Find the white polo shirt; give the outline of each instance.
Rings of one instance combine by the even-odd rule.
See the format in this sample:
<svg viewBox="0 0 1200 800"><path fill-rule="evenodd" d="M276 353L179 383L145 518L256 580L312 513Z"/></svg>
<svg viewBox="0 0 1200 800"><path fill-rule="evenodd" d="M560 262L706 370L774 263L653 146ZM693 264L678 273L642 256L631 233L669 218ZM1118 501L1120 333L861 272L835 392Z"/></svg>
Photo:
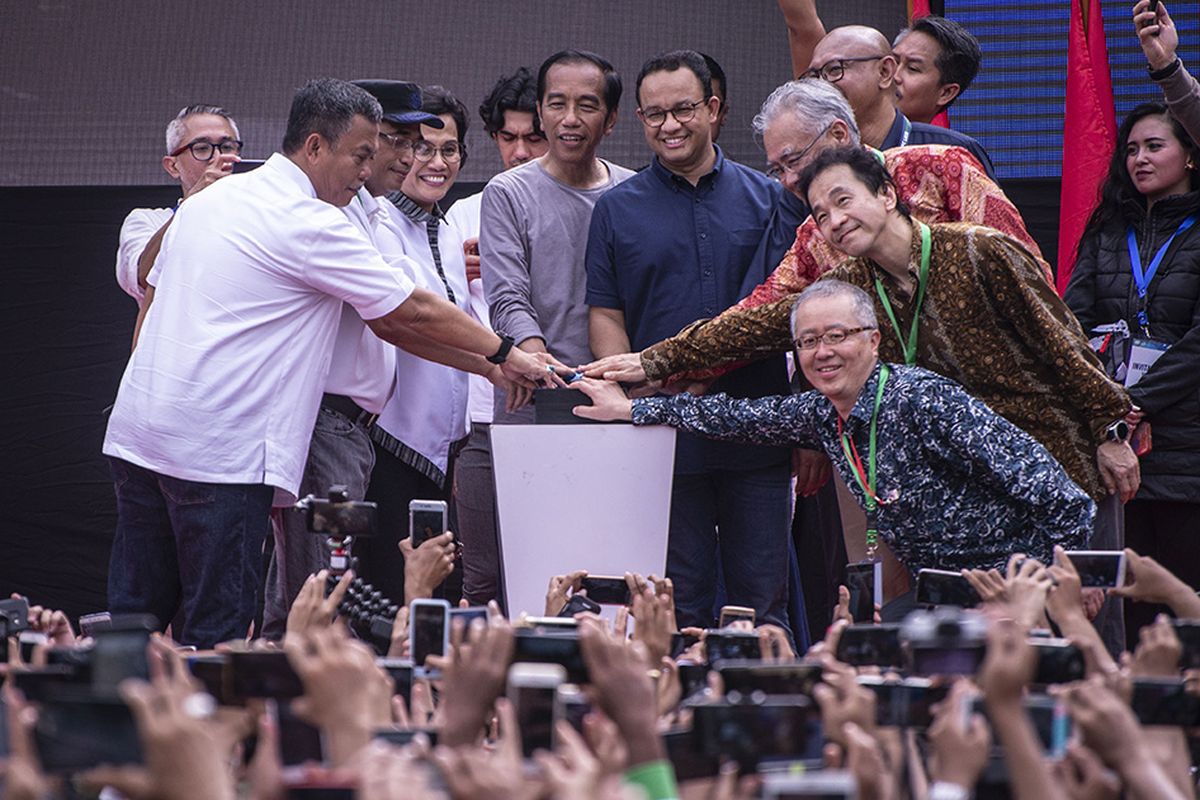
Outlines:
<svg viewBox="0 0 1200 800"><path fill-rule="evenodd" d="M131 211L124 221L120 231L116 267L116 278L120 287L140 304L143 300L145 292L137 281L138 261L148 242L159 229L170 220L174 212L174 208L138 208Z"/></svg>
<svg viewBox="0 0 1200 800"><path fill-rule="evenodd" d="M155 297L121 382L102 452L165 475L201 482L274 485L277 505L291 501L298 490L344 300L365 320L385 316L408 298L415 286L402 272L390 266L338 208L319 200L306 174L278 152L259 170L222 179L180 206L154 268Z"/></svg>
<svg viewBox="0 0 1200 800"><path fill-rule="evenodd" d="M482 191L473 195L457 200L446 214L446 221L459 235L462 241L479 238ZM473 423L490 424L493 418L494 386L482 376L473 374L469 376L468 418ZM484 326L491 329L488 305L481 278L474 278L469 285L471 315Z"/></svg>

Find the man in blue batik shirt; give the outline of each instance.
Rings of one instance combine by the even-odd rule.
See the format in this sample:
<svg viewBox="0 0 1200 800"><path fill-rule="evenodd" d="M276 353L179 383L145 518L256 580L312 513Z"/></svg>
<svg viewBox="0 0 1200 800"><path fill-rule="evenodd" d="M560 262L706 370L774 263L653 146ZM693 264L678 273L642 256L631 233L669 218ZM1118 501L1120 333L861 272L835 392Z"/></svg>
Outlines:
<svg viewBox="0 0 1200 800"><path fill-rule="evenodd" d="M1096 506L1041 444L968 394L957 383L919 367L882 364L878 359L879 331L872 300L858 287L832 279L815 283L799 296L791 318L801 370L816 390L793 396L740 401L724 395L627 400L619 385L589 379L575 383L594 400L594 406L576 408L577 415L601 420L630 419L637 425L666 425L713 438L764 444L789 444L822 448L861 505L873 509L877 532L911 574L921 569L1003 568L1011 553L1022 552L1048 564L1055 544L1074 550L1087 545Z"/></svg>
<svg viewBox="0 0 1200 800"><path fill-rule="evenodd" d="M713 95L711 72L702 55L684 49L653 58L643 66L637 82L638 115L654 157L648 168L600 197L593 212L586 256L590 347L596 358L646 347L701 317L712 317L748 293L754 279L782 257L801 219L794 205L784 205L782 186L758 172L726 159L712 139L721 101ZM712 627L719 550L728 602L755 608L759 619L788 628L787 617L790 510L790 456L788 448L711 442L685 435L677 442L666 574L673 579L679 625ZM787 374L781 355L732 373L714 388L737 397L758 397L787 392Z"/></svg>

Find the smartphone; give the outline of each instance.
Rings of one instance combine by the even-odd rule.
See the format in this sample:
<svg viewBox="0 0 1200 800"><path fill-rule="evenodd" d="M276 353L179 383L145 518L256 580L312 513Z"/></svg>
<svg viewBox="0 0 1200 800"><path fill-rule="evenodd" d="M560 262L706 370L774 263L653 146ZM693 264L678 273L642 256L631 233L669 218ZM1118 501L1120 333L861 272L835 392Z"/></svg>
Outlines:
<svg viewBox="0 0 1200 800"><path fill-rule="evenodd" d="M241 706L245 704L245 698L237 696L232 687L232 670L230 664L231 660L228 653L189 654L185 659L190 672L202 685L205 691L215 699L220 706Z"/></svg>
<svg viewBox="0 0 1200 800"><path fill-rule="evenodd" d="M706 659L711 664L727 659L761 659L761 652L758 634L753 632L735 631L720 629L711 629L706 632L704 640Z"/></svg>
<svg viewBox="0 0 1200 800"><path fill-rule="evenodd" d="M1164 679L1139 678L1132 681L1131 708L1141 724L1151 726L1180 726L1191 727L1200 725L1200 698L1186 691L1186 684L1183 680L1170 678Z"/></svg>
<svg viewBox="0 0 1200 800"><path fill-rule="evenodd" d="M671 633L670 658L677 659L688 649L700 641L698 636L677 632Z"/></svg>
<svg viewBox="0 0 1200 800"><path fill-rule="evenodd" d="M514 651L513 662L551 664L557 664L565 669L568 682L578 684L585 684L591 682L581 650L577 631L552 631L516 630L514 638Z"/></svg>
<svg viewBox="0 0 1200 800"><path fill-rule="evenodd" d="M1179 669L1195 669L1200 668L1200 620L1192 619L1173 619L1172 624L1176 634L1180 641L1181 650Z"/></svg>
<svg viewBox="0 0 1200 800"><path fill-rule="evenodd" d="M490 612L486 606L475 606L464 608L449 608L449 621L451 633L456 620L461 620L463 628L463 641L470 641L471 624L477 619L482 620L485 626L488 622Z"/></svg>
<svg viewBox="0 0 1200 800"><path fill-rule="evenodd" d="M28 600L22 597L0 600L0 632L5 636L14 636L29 628L28 618L29 608ZM4 658L7 658L7 648L5 648Z"/></svg>
<svg viewBox="0 0 1200 800"><path fill-rule="evenodd" d="M1086 666L1082 651L1068 640L1053 638L1030 638L1029 643L1037 653L1037 665L1032 683L1044 685L1069 683L1084 679Z"/></svg>
<svg viewBox="0 0 1200 800"><path fill-rule="evenodd" d="M857 800L858 796L856 781L851 773L838 770L820 770L815 772L797 773L770 772L763 775L762 796L763 800Z"/></svg>
<svg viewBox="0 0 1200 800"><path fill-rule="evenodd" d="M1023 704L1030 716L1046 754L1053 759L1060 759L1065 756L1068 743L1071 737L1073 726L1066 705L1062 700L1046 695L1029 695L1023 700Z"/></svg>
<svg viewBox="0 0 1200 800"><path fill-rule="evenodd" d="M232 165L232 173L235 174L249 172L262 166L266 160L258 159L241 159Z"/></svg>
<svg viewBox="0 0 1200 800"><path fill-rule="evenodd" d="M778 696L766 698L762 703L745 704L719 701L692 705L693 724L698 750L708 756L728 756L745 767L753 767L763 760L784 758L820 762L823 739L819 712L810 698L802 696Z"/></svg>
<svg viewBox="0 0 1200 800"><path fill-rule="evenodd" d="M719 773L721 761L719 756L705 755L696 743L696 738L692 728L672 729L662 734L667 759L671 762L678 783L700 779L716 777Z"/></svg>
<svg viewBox="0 0 1200 800"><path fill-rule="evenodd" d="M393 682L393 694L402 696L408 705L411 701L411 692L413 676L413 663L410 659L390 658L376 658L376 664L385 670Z"/></svg>
<svg viewBox="0 0 1200 800"><path fill-rule="evenodd" d="M416 728L401 730L388 728L390 729L378 729L371 734L373 739L385 742L399 747L411 744L417 734L424 734L432 748L438 744L438 730L433 728Z"/></svg>
<svg viewBox="0 0 1200 800"><path fill-rule="evenodd" d="M47 772L59 774L81 771L103 764L116 766L142 763L143 757L136 724L128 707L120 700L94 700L58 701L44 704L40 709L34 731L34 739L41 765Z"/></svg>
<svg viewBox="0 0 1200 800"><path fill-rule="evenodd" d="M849 591L850 612L854 623L874 623L875 608L883 604L882 586L883 588L882 561L865 561L861 562L847 563L845 571L845 584Z"/></svg>
<svg viewBox="0 0 1200 800"><path fill-rule="evenodd" d="M946 605L964 608L972 608L978 605L981 599L969 581L958 572L930 569L921 569L917 575L915 600L918 605L937 606Z"/></svg>
<svg viewBox="0 0 1200 800"><path fill-rule="evenodd" d="M25 630L18 633L18 643L20 655L22 662L26 664L31 664L33 660L34 651L39 648L44 648L49 644L49 639L44 632Z"/></svg>
<svg viewBox="0 0 1200 800"><path fill-rule="evenodd" d="M906 663L900 636L901 625L897 623L878 624L857 624L848 626L843 630L838 643L836 658L840 661L851 666L905 667Z"/></svg>
<svg viewBox="0 0 1200 800"><path fill-rule="evenodd" d="M682 697L686 699L707 688L707 676L711 667L706 663L702 663L684 660L679 660L677 664L682 688Z"/></svg>
<svg viewBox="0 0 1200 800"><path fill-rule="evenodd" d="M909 678L899 681L889 681L877 676L859 676L857 683L869 689L876 695L876 724L881 726L923 729L932 725L932 706L943 701L948 695L949 685L936 685L927 678Z"/></svg>
<svg viewBox="0 0 1200 800"><path fill-rule="evenodd" d="M623 577L595 575L588 575L581 579L581 590L586 590L586 595L593 601L602 605L629 605L631 601L631 593L628 585Z"/></svg>
<svg viewBox="0 0 1200 800"><path fill-rule="evenodd" d="M553 726L556 689L566 681L566 671L561 665L542 663L514 663L509 671L507 697L513 705L521 737L522 753L525 758L531 758L536 750L550 751L553 746Z"/></svg>
<svg viewBox="0 0 1200 800"><path fill-rule="evenodd" d="M93 637L101 630L106 630L111 627L112 619L110 613L106 612L97 612L81 616L79 620L79 629L82 636Z"/></svg>
<svg viewBox="0 0 1200 800"><path fill-rule="evenodd" d="M409 502L409 522L410 542L414 548L418 547L426 540L437 537L446 532L447 528L447 503L442 500L424 500L416 499Z"/></svg>
<svg viewBox="0 0 1200 800"><path fill-rule="evenodd" d="M157 624L151 615L130 615L119 615L113 619L109 629L97 633L92 649L91 670L93 691L100 695L117 698L119 684L130 677L149 681L149 671L147 652L151 632Z"/></svg>
<svg viewBox="0 0 1200 800"><path fill-rule="evenodd" d="M299 697L305 693L303 685L283 650L234 650L229 652L229 686L234 696L242 699L257 698L269 698L282 699Z"/></svg>
<svg viewBox="0 0 1200 800"><path fill-rule="evenodd" d="M521 622L526 629L549 631L574 631L578 629L578 620L573 617L536 617L526 616L521 618Z"/></svg>
<svg viewBox="0 0 1200 800"><path fill-rule="evenodd" d="M440 676L437 670L427 668L425 662L430 655L445 656L449 646L449 615L450 605L446 600L436 599L417 599L412 602L410 609L410 653L412 658L414 675L419 678L435 678Z"/></svg>
<svg viewBox="0 0 1200 800"><path fill-rule="evenodd" d="M747 621L753 626L756 620L756 613L753 608L730 605L726 605L721 608L719 616L718 628L725 628L734 622L742 620Z"/></svg>
<svg viewBox="0 0 1200 800"><path fill-rule="evenodd" d="M324 759L324 747L320 730L296 714L292 709L290 701L282 699L268 703L268 707L273 709L277 725L281 762L284 767L294 767L304 764L321 764Z"/></svg>
<svg viewBox="0 0 1200 800"><path fill-rule="evenodd" d="M578 685L567 683L563 683L557 687L554 699L553 718L556 729L558 720L565 721L582 736L585 716L591 712L592 706ZM558 740L557 730L552 737L557 750L560 744Z"/></svg>
<svg viewBox="0 0 1200 800"><path fill-rule="evenodd" d="M1067 555L1079 575L1082 588L1116 588L1124 585L1125 581L1126 559L1123 551L1067 551Z"/></svg>
<svg viewBox="0 0 1200 800"><path fill-rule="evenodd" d="M746 697L758 692L767 695L802 695L811 697L813 688L821 680L823 669L820 664L801 661L777 663L765 663L760 660L723 660L715 668L721 676L726 694L737 692Z"/></svg>
<svg viewBox="0 0 1200 800"><path fill-rule="evenodd" d="M559 613L559 617L574 617L575 614L582 613L588 613L601 614L601 605L587 596L578 593L571 596Z"/></svg>

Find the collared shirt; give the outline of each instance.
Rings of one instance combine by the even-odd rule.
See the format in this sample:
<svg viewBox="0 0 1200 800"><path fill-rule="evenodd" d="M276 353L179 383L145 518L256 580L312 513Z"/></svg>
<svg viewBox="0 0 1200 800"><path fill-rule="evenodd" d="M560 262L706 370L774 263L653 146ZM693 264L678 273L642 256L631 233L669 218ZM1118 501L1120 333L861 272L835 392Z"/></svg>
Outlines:
<svg viewBox="0 0 1200 800"><path fill-rule="evenodd" d="M364 320L383 317L409 298L414 286L399 270L391 268L341 210L319 199L304 171L278 152L256 171L224 178L180 206L156 264L156 295L120 385L102 452L166 475L200 482L274 485L278 505L292 500L298 488L329 365L343 302L350 304Z"/></svg>
<svg viewBox="0 0 1200 800"><path fill-rule="evenodd" d="M880 149L885 150L897 147L932 144L937 144L962 147L970 152L985 170L989 178L996 180L993 166L989 155L979 142L972 137L951 129L920 122L912 122L896 108L893 124Z"/></svg>
<svg viewBox="0 0 1200 800"><path fill-rule="evenodd" d="M171 219L176 209L170 208L137 208L129 213L123 223L120 231L116 267L116 276L119 286L140 304L144 298L145 291L137 281L138 262L149 241L159 229Z"/></svg>
<svg viewBox="0 0 1200 800"><path fill-rule="evenodd" d="M1071 549L1087 546L1096 506L1041 445L950 380L921 368L891 365L877 420L877 525L880 536L911 573L922 569L1003 568L1012 552L1024 552L1048 564L1055 544ZM828 399L812 391L800 395L736 401L724 395L634 399L633 420L636 425L664 424L712 437L757 443L788 444L824 450L860 504L867 500L840 445L836 410ZM844 425L865 464L869 450L869 429L880 372L877 363Z"/></svg>
<svg viewBox="0 0 1200 800"><path fill-rule="evenodd" d="M396 389L370 431L371 439L406 464L440 485L445 483L451 444L466 435L469 427L466 413L468 389L467 373L417 356L394 347L396 362ZM448 300L452 295L461 309L466 310L468 294L461 238L439 215L432 215L401 194L399 204L383 203L387 216L380 228L394 237L407 256L415 284ZM439 230L431 235L428 224L432 221Z"/></svg>
<svg viewBox="0 0 1200 800"><path fill-rule="evenodd" d="M728 160L716 146L713 168L694 185L665 168L656 157L649 167L599 198L592 216L586 257L588 306L622 310L631 346L636 351L669 335L699 317L712 316L738 300L761 244L781 202L782 186L759 172ZM721 445L681 437L676 450L676 472L757 467L780 462L788 456L783 450ZM727 376L714 391L725 391L740 397L758 397L787 391L786 367L781 356Z"/></svg>
<svg viewBox="0 0 1200 800"><path fill-rule="evenodd" d="M446 214L446 221L456 232L462 241L479 238L482 192L456 200ZM491 424L493 417L493 386L483 376L471 374L469 380L468 416L472 423ZM484 326L491 328L488 306L481 277L468 282L471 315Z"/></svg>

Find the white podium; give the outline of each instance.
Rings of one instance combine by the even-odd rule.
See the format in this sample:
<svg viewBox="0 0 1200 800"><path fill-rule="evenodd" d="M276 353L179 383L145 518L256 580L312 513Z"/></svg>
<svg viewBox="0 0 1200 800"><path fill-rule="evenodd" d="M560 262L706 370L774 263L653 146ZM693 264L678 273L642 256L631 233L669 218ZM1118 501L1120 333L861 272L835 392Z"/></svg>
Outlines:
<svg viewBox="0 0 1200 800"><path fill-rule="evenodd" d="M502 580L510 618L514 619L522 612L542 616L549 577L584 568L593 574L619 575L627 571L663 576L665 568L676 431L667 427L639 427L623 424L589 425L495 425L490 429L497 504Z"/></svg>

